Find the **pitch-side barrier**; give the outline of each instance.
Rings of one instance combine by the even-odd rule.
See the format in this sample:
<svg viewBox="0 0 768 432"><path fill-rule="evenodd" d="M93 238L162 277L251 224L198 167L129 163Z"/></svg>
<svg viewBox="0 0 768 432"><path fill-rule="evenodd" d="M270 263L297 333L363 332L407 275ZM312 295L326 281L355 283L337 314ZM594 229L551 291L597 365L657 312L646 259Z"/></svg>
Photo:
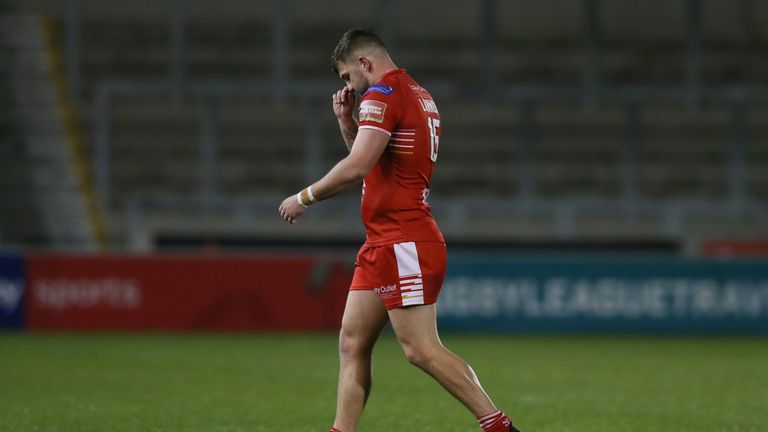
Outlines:
<svg viewBox="0 0 768 432"><path fill-rule="evenodd" d="M300 254L71 255L59 254L0 255L0 328L40 331L318 331L338 329L353 268L354 251L342 252L307 252ZM687 259L668 257L646 258L588 256L561 258L496 254L470 255L455 253L449 257L448 272L438 306L439 325L442 330L537 332L615 332L768 333L768 260Z"/></svg>

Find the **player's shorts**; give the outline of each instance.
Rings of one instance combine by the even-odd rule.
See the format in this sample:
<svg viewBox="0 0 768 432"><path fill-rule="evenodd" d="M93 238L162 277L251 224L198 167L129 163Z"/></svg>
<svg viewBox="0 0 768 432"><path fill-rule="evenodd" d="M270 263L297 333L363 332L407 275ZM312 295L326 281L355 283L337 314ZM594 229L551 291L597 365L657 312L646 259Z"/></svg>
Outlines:
<svg viewBox="0 0 768 432"><path fill-rule="evenodd" d="M446 245L442 242L406 242L389 245L372 247L364 245L357 255L353 279L349 290L372 290L376 292L387 309L391 309L409 306L435 304L445 277L446 263Z"/></svg>

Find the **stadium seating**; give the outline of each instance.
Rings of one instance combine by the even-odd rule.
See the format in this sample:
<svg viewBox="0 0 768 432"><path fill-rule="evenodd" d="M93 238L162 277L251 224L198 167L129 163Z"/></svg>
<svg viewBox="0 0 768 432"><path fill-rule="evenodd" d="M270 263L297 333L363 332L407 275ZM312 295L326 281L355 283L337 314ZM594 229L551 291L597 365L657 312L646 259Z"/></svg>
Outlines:
<svg viewBox="0 0 768 432"><path fill-rule="evenodd" d="M498 2L495 16L498 56L485 57L481 1L467 5L459 12L430 1L406 5L394 1L397 17L390 31L395 60L436 93L445 125L438 168L433 187L435 199L485 198L510 201L527 195L544 200L592 199L613 202L628 196L655 201L725 201L732 195L731 138L735 132L732 109L720 99L686 103L685 99L641 101L635 108L609 98L587 105L577 98L542 99L531 104L488 99L487 86L531 85L581 89L586 73L585 62L592 48L585 27L586 10L581 2ZM293 191L307 179L307 120L320 116L321 156L313 170L321 172L346 153L325 98L306 100L290 99L276 106L270 97L244 97L215 99L217 146L214 186L217 193L227 197L282 196ZM150 195L197 196L201 189L200 128L201 100L160 95L116 96L111 100L112 202L108 209L114 233L122 230L121 214L132 199ZM636 3L603 1L597 17L599 49L598 78L601 85L612 88L624 86L684 88L689 54L685 1ZM93 104L99 84L114 81L163 81L169 78L171 61L168 10L155 3L142 12L139 3L132 9L124 4L114 12L103 6L84 11L83 25L81 110L85 132L91 134L97 114ZM250 8L248 14L236 15L206 7L204 2L190 2L187 9L184 79L194 81L248 82L272 79L271 8ZM698 82L705 88L768 86L768 58L764 55L766 30L757 24L768 12L760 2L751 2L752 11L735 8L724 11L705 2L701 12L701 68ZM378 26L377 2L360 2L354 10L341 11L309 1L294 1L290 26L290 81L329 83L329 91L340 84L330 72L329 53L344 28L354 25ZM744 138L745 182L744 199L756 201L768 199L768 150L764 140L768 107L763 103L748 103L744 107L747 131ZM496 83L483 65L488 58L499 66ZM422 26L426 19L442 25Z"/></svg>

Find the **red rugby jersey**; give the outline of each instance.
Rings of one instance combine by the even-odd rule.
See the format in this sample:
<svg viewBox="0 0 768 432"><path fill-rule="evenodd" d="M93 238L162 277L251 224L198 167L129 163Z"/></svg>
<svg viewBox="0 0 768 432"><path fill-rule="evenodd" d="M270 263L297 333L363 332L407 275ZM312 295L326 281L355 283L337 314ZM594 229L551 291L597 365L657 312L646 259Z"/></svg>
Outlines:
<svg viewBox="0 0 768 432"><path fill-rule="evenodd" d="M364 180L361 213L367 232L366 245L378 246L409 241L445 241L431 213L427 199L431 177L435 167L439 148L440 116L432 96L409 76L404 69L397 69L384 75L379 83L372 85L363 96L359 111L359 127L374 129L390 136L388 147Z"/></svg>

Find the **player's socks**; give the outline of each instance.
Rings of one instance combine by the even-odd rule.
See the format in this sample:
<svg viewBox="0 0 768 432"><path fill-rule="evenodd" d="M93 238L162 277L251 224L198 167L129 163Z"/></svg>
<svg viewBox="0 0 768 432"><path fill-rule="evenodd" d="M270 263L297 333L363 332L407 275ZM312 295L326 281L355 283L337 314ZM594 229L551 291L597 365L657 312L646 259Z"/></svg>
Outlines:
<svg viewBox="0 0 768 432"><path fill-rule="evenodd" d="M329 431L332 432L341 432L341 431L335 428L333 428Z"/></svg>
<svg viewBox="0 0 768 432"><path fill-rule="evenodd" d="M494 412L477 418L477 420L484 432L520 432L512 425L509 416L498 410Z"/></svg>

